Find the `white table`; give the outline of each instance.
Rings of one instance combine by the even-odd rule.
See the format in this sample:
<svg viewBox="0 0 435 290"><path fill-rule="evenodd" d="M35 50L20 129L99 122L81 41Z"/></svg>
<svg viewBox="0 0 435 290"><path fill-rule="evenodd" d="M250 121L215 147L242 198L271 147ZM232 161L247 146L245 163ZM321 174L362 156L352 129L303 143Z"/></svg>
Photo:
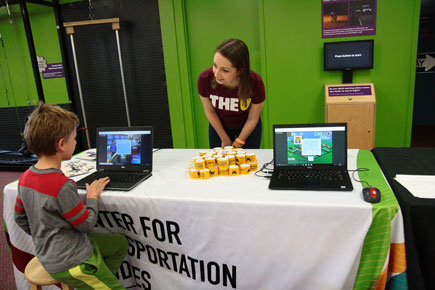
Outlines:
<svg viewBox="0 0 435 290"><path fill-rule="evenodd" d="M198 154L199 150L181 149L163 149L154 153L152 177L140 184L130 192L106 191L100 197L98 231L107 230L127 235L130 244L128 256L120 270L120 279L126 287L136 285L136 289L251 289L352 289L356 279L365 238L372 224L372 205L363 201L361 193L361 184L351 180L355 189L351 192L290 191L272 191L268 189L269 179L258 177L252 173L248 175L214 177L208 180L190 179L187 168L190 160ZM21 251L32 254L34 250L30 237L17 227L13 220L13 211L17 190L17 182L5 186L4 217L12 245ZM403 224L400 211L391 223L391 243L403 243ZM257 154L259 166L272 160L272 150L246 150ZM348 150L349 169L355 169L358 150ZM24 288L26 283L22 273L15 268L16 284ZM388 254L383 262L387 268Z"/></svg>

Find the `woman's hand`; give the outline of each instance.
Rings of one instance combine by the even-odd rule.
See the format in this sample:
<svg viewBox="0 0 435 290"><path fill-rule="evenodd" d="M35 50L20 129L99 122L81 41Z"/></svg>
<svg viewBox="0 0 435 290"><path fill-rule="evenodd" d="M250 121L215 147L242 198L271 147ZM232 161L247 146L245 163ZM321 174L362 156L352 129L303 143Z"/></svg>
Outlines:
<svg viewBox="0 0 435 290"><path fill-rule="evenodd" d="M206 116L210 124L214 129L220 138L222 142L222 146L230 146L232 145L231 140L225 131L219 118L209 98L205 98L201 96L201 100L203 105Z"/></svg>
<svg viewBox="0 0 435 290"><path fill-rule="evenodd" d="M234 141L232 145L234 146L232 147L238 148L242 148L244 144L242 144L236 141Z"/></svg>
<svg viewBox="0 0 435 290"><path fill-rule="evenodd" d="M222 141L222 147L228 146L232 146L232 142L230 138L228 137L229 138L224 138Z"/></svg>

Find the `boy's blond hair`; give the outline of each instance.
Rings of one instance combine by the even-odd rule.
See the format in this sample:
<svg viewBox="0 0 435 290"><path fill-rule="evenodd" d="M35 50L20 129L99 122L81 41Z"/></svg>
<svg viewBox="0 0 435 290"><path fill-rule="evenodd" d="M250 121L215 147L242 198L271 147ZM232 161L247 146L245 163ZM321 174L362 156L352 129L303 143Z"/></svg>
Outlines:
<svg viewBox="0 0 435 290"><path fill-rule="evenodd" d="M30 115L25 127L24 136L27 142L30 151L38 156L43 155L49 156L53 155L57 152L56 143L62 138L67 139L70 135L77 127L79 123L79 120L76 114L66 110L54 104L45 104L41 102Z"/></svg>

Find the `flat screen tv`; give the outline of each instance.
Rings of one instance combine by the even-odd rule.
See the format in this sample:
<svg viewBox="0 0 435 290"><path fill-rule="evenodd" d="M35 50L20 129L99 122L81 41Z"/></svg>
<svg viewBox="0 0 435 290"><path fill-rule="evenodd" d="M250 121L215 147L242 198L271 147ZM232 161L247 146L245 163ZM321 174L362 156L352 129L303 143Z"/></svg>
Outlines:
<svg viewBox="0 0 435 290"><path fill-rule="evenodd" d="M369 69L373 69L373 54L374 40L360 40L356 41L328 42L324 43L324 71L343 70L343 83L352 83L352 78L353 70Z"/></svg>

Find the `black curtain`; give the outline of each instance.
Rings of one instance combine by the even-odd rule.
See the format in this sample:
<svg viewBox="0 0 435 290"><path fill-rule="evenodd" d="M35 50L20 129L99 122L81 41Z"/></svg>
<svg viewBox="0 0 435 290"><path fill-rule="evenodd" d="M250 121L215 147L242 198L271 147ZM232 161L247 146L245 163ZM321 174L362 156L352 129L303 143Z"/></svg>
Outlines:
<svg viewBox="0 0 435 290"><path fill-rule="evenodd" d="M60 5L60 22L69 22L89 20L92 12L94 19L120 18L119 38L130 117L131 126L150 125L154 127L154 148L173 148L172 141L164 65L158 6L158 0L92 0L92 9L89 9L89 1L78 2ZM127 126L127 121L116 37L111 24L98 24L100 25L77 26L73 35L79 74L87 122L91 143L91 147L95 147L95 132L97 127ZM83 120L70 37L62 26L62 34L69 78L73 108ZM85 134L80 132L78 145L85 149L87 145Z"/></svg>

